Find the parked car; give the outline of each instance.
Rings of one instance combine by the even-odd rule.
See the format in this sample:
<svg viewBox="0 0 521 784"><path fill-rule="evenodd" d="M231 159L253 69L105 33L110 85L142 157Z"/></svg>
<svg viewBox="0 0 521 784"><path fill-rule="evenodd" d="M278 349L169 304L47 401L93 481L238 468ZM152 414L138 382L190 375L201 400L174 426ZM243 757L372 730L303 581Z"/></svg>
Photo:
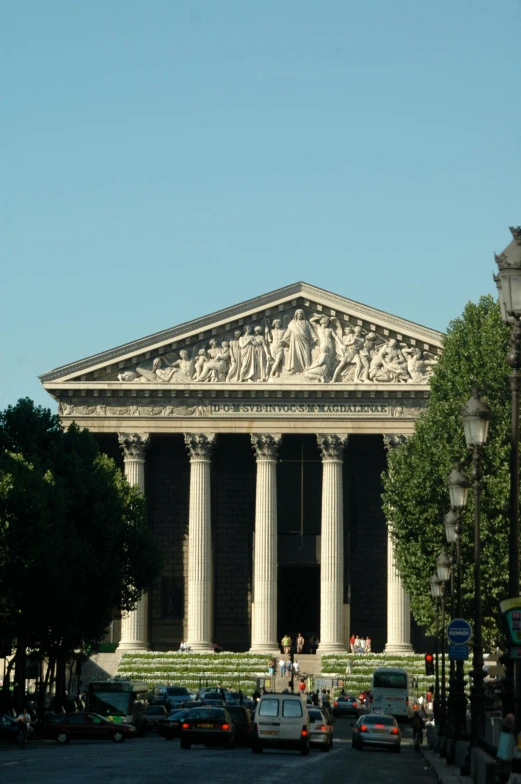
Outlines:
<svg viewBox="0 0 521 784"><path fill-rule="evenodd" d="M228 705L226 709L230 716L235 727L235 736L236 742L251 745L252 731L252 714L247 708L241 705Z"/></svg>
<svg viewBox="0 0 521 784"><path fill-rule="evenodd" d="M309 755L309 740L310 723L308 710L300 695L285 693L269 693L261 696L255 711L252 744L252 753L261 753L264 748L282 748L299 750L302 755Z"/></svg>
<svg viewBox="0 0 521 784"><path fill-rule="evenodd" d="M333 744L332 726L328 723L327 717L323 710L319 708L312 707L308 709L310 721L310 748L319 748L324 752L329 752Z"/></svg>
<svg viewBox="0 0 521 784"><path fill-rule="evenodd" d="M190 710L181 726L181 749L190 749L193 744L202 744L208 746L222 746L226 749L233 749L235 741L235 728L228 711L223 708L213 707L202 707Z"/></svg>
<svg viewBox="0 0 521 784"><path fill-rule="evenodd" d="M183 708L181 709L176 709L167 716L158 721L156 728L158 734L168 740L180 737L182 723L192 708Z"/></svg>
<svg viewBox="0 0 521 784"><path fill-rule="evenodd" d="M59 714L50 718L46 723L44 729L44 738L53 739L62 745L70 740L91 739L111 739L117 743L122 742L127 738L137 737L138 731L135 726L122 722L117 722L106 719L99 714L91 713L73 713L69 714Z"/></svg>
<svg viewBox="0 0 521 784"><path fill-rule="evenodd" d="M361 706L359 701L356 697L347 695L339 695L335 700L333 706L333 712L335 717L350 716L358 716L361 710Z"/></svg>
<svg viewBox="0 0 521 784"><path fill-rule="evenodd" d="M0 716L0 740L16 741L19 730L17 721L12 717L4 714Z"/></svg>
<svg viewBox="0 0 521 784"><path fill-rule="evenodd" d="M385 714L370 713L370 714L360 716L354 728L352 739L352 748L358 750L362 750L367 747L383 747L391 749L396 753L399 753L401 749L401 735L395 718Z"/></svg>
<svg viewBox="0 0 521 784"><path fill-rule="evenodd" d="M168 714L166 707L163 705L152 704L154 705L147 705L145 709L144 720L144 726L145 730L155 730L160 719L164 719Z"/></svg>

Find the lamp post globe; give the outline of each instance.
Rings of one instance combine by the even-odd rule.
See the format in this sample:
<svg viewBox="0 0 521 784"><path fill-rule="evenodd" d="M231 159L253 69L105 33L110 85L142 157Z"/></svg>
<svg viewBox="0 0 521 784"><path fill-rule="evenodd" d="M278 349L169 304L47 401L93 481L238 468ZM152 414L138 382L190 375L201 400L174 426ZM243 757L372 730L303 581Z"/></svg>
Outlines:
<svg viewBox="0 0 521 784"><path fill-rule="evenodd" d="M463 409L462 416L466 443L468 448L482 447L486 443L491 412L489 407L485 402L480 399L477 386L474 382L472 390L472 394Z"/></svg>
<svg viewBox="0 0 521 784"><path fill-rule="evenodd" d="M498 274L493 276L497 287L502 319L506 324L513 324L521 315L521 226L510 227L513 239L509 246L500 254L494 254L498 269Z"/></svg>
<svg viewBox="0 0 521 784"><path fill-rule="evenodd" d="M459 464L453 468L453 469L449 475L447 483L450 501L452 509L461 510L466 506L469 484L467 477L463 472Z"/></svg>
<svg viewBox="0 0 521 784"><path fill-rule="evenodd" d="M445 515L444 522L447 543L451 545L456 543L457 539L456 527L458 520L458 516L452 509Z"/></svg>
<svg viewBox="0 0 521 784"><path fill-rule="evenodd" d="M446 551L443 549L438 557L436 561L436 566L438 579L440 583L445 583L449 581L451 576L451 572L452 562L451 558L447 555ZM443 591L443 585L442 588Z"/></svg>

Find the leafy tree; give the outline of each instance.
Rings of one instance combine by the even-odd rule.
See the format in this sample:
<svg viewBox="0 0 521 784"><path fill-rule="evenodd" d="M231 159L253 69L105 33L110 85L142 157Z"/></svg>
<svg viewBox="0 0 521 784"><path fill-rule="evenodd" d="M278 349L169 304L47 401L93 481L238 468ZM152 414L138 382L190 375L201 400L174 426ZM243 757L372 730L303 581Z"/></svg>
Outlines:
<svg viewBox="0 0 521 784"><path fill-rule="evenodd" d="M62 430L57 416L25 399L0 414L0 617L0 622L17 648L22 672L26 647L37 649L58 663L58 691L65 689L65 663L73 650L99 641L111 620L115 609L130 610L159 573L161 562L158 546L147 525L145 500L138 488L130 486L112 459L100 453L97 443L90 433L73 425L66 431Z"/></svg>
<svg viewBox="0 0 521 784"><path fill-rule="evenodd" d="M405 588L410 595L412 613L419 624L432 628L434 613L429 581L435 569L436 558L445 544L444 517L450 506L446 480L455 463L461 461L469 477L472 456L465 443L461 417L462 407L471 395L472 379L476 379L482 397L489 405L492 412L487 443L483 450L483 477L481 499L482 595L484 640L491 645L500 637L498 625L498 601L508 595L508 537L510 407L509 370L505 360L508 347L509 330L502 323L498 304L488 295L475 304L468 303L461 317L452 321L445 336L443 353L431 379L431 393L426 410L416 423L414 436L388 454L388 470L384 477L384 509L395 545L397 563ZM463 513L462 562L463 609L465 617L472 619L474 612L474 576L473 572L474 504L470 491L467 504Z"/></svg>

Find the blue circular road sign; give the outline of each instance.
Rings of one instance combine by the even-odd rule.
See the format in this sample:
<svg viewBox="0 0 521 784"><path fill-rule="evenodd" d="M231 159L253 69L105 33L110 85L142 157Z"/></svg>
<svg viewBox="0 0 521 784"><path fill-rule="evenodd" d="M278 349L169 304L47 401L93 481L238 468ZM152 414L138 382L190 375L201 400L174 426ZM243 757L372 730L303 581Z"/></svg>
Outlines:
<svg viewBox="0 0 521 784"><path fill-rule="evenodd" d="M453 645L466 645L470 640L472 636L472 628L469 622L464 619L454 619L447 625L446 633L449 640Z"/></svg>

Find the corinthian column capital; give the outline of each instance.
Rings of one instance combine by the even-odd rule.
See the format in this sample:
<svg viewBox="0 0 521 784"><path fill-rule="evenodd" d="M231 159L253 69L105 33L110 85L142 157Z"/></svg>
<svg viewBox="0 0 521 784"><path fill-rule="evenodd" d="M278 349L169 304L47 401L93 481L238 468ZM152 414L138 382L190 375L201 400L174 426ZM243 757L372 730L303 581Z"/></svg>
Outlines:
<svg viewBox="0 0 521 784"><path fill-rule="evenodd" d="M334 434L317 434L317 441L321 454L322 462L330 461L339 462L343 462L343 453L348 441L348 437Z"/></svg>
<svg viewBox="0 0 521 784"><path fill-rule="evenodd" d="M215 434L195 433L184 433L185 444L189 453L190 461L204 461L209 462L211 458L211 451L215 441Z"/></svg>
<svg viewBox="0 0 521 784"><path fill-rule="evenodd" d="M118 439L125 460L130 460L145 461L145 452L149 442L149 434L145 433L118 433Z"/></svg>
<svg viewBox="0 0 521 784"><path fill-rule="evenodd" d="M271 461L276 462L278 450L281 440L281 435L277 434L270 434L265 433L261 434L251 434L251 441L257 461Z"/></svg>
<svg viewBox="0 0 521 784"><path fill-rule="evenodd" d="M389 451L398 446L406 442L407 436L403 434L397 433L392 434L383 434L384 448Z"/></svg>

